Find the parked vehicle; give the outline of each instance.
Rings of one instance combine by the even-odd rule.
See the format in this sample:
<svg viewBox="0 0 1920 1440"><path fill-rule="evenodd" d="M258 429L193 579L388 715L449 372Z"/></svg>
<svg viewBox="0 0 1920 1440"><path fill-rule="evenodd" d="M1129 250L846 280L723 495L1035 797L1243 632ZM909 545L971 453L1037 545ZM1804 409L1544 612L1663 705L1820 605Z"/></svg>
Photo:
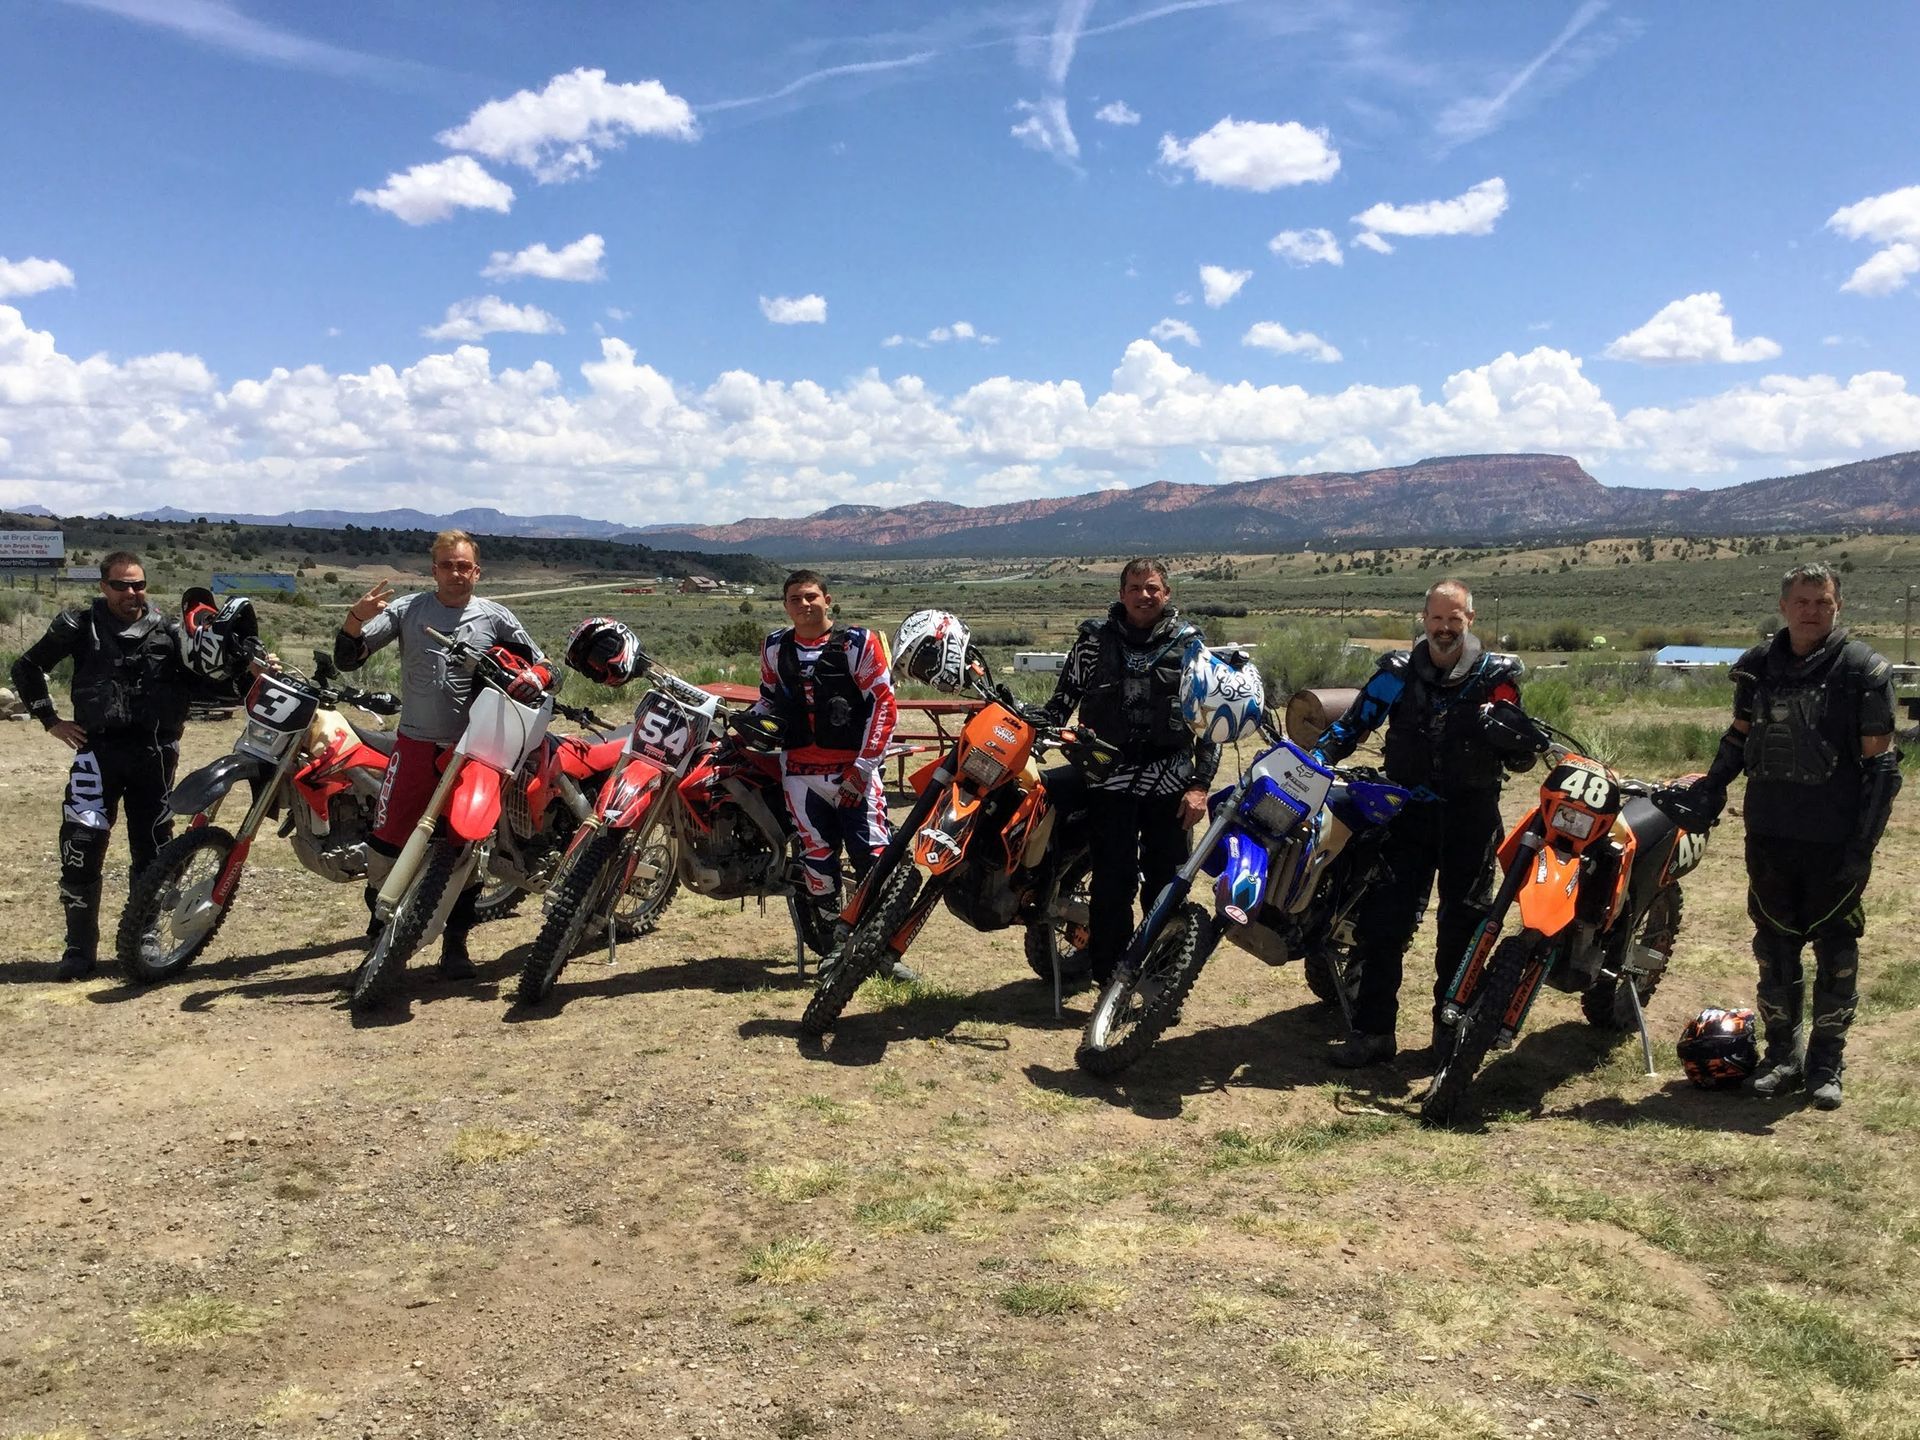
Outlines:
<svg viewBox="0 0 1920 1440"><path fill-rule="evenodd" d="M571 958L593 932L607 933L610 956L616 953L620 924L652 925L680 886L713 899L784 899L803 967L806 953L824 954L833 939L806 891L801 844L780 792L781 724L771 716L723 711L717 698L640 655L634 669L652 682L591 814L576 829L545 898L545 918L522 970L516 999L526 1005L546 998Z"/></svg>
<svg viewBox="0 0 1920 1440"><path fill-rule="evenodd" d="M985 705L968 720L953 748L910 778L918 800L841 914L848 936L823 962L799 1027L817 1037L833 1026L861 983L903 958L936 903L942 900L960 921L981 932L1024 925L1026 957L1036 974L1054 981L1056 1005L1063 982L1084 977L1089 868L1085 813L1062 813L1032 758L1047 747L1058 747L1091 777L1114 763L1118 753L1087 729L1041 727L1026 719L1012 693L994 681L983 659L969 651L968 680Z"/></svg>
<svg viewBox="0 0 1920 1440"><path fill-rule="evenodd" d="M1177 1018L1200 972L1222 936L1273 966L1302 959L1309 985L1321 999L1340 1003L1350 1022L1353 987L1346 963L1356 909L1383 871L1378 854L1388 825L1410 799L1410 792L1361 767L1331 770L1263 722L1262 732L1272 745L1231 785L1210 797L1211 823L1169 885L1156 899L1096 1002L1075 1057L1080 1067L1100 1077L1115 1075L1140 1058ZM1186 898L1202 872L1215 876L1212 910Z"/></svg>
<svg viewBox="0 0 1920 1440"><path fill-rule="evenodd" d="M246 722L231 751L178 782L167 799L172 812L188 819L188 827L162 847L136 882L117 931L117 958L128 980L143 985L178 976L207 949L231 907L260 826L274 818L305 869L330 882L349 882L364 878L374 807L392 748L391 734L349 720L337 707L350 704L376 715L396 714L400 704L392 694L363 691L341 682L328 657L317 651L314 679L284 665L255 677L244 703ZM251 799L241 822L229 829L214 823L227 798L244 781Z"/></svg>
<svg viewBox="0 0 1920 1440"><path fill-rule="evenodd" d="M1703 857L1712 820L1701 813L1682 782L1666 786L1621 777L1574 741L1507 705L1509 723L1530 726L1551 762L1536 805L1505 839L1497 855L1505 876L1490 913L1478 929L1444 1000L1441 1020L1453 1032L1421 1109L1423 1123L1443 1127L1457 1119L1469 1084L1490 1050L1516 1038L1543 983L1579 996L1589 1022L1614 1030L1638 1029L1649 1074L1655 1069L1643 1009L1667 970L1682 915L1682 880Z"/></svg>
<svg viewBox="0 0 1920 1440"><path fill-rule="evenodd" d="M507 693L514 676L484 649L430 629L426 633L446 649L448 665L470 669L477 681L461 738L454 745L433 794L381 888L374 912L383 924L353 980L349 1004L359 1012L382 1004L398 983L410 954L440 933L454 904L472 879L494 835L511 788L524 782L523 766L544 740L555 703L549 694L533 704L520 703Z"/></svg>

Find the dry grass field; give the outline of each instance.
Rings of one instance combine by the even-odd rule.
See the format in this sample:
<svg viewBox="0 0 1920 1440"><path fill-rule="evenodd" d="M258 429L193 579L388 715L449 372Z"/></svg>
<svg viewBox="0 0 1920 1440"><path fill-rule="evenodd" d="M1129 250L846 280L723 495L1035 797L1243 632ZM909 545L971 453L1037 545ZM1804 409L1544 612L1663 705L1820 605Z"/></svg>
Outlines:
<svg viewBox="0 0 1920 1440"><path fill-rule="evenodd" d="M519 1014L504 999L536 919L524 915L477 932L482 982L450 987L422 968L389 1016L357 1024L338 993L364 919L357 891L320 888L268 837L211 956L165 988L46 983L59 944L53 873L60 749L33 726L0 734L0 924L10 941L0 976L0 1437L1220 1437L1373 1440L1720 1435L1875 1440L1920 1436L1920 985L1917 808L1904 796L1870 894L1864 994L1845 1109L1833 1115L1688 1089L1670 1049L1683 1020L1707 1002L1752 1003L1735 817L1690 883L1675 971L1651 1004L1662 1074L1644 1078L1634 1042L1590 1030L1570 997L1548 992L1520 1044L1485 1073L1481 1129L1430 1135L1412 1119L1426 1071L1413 1056L1371 1075L1335 1076L1321 1058L1338 1025L1298 978L1225 947L1202 977L1181 1026L1118 1086L1088 1081L1070 1059L1086 996L1057 1021L1010 935L982 937L938 915L913 954L924 984L870 984L824 1049L803 1049L792 1024L804 1002L782 918L682 896L652 938L575 964L546 1008ZM228 727L190 730L187 764L226 747Z"/></svg>

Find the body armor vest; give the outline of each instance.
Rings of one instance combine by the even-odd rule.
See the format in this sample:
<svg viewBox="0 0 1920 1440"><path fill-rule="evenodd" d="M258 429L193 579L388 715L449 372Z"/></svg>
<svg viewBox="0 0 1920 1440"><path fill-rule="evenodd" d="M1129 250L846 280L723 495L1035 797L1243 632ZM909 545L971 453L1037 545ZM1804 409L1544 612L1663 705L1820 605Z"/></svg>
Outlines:
<svg viewBox="0 0 1920 1440"><path fill-rule="evenodd" d="M1081 636L1093 634L1100 649L1079 707L1081 721L1100 737L1119 746L1130 761L1191 746L1194 735L1180 710L1186 643L1192 636L1191 627L1171 616L1155 627L1144 647L1129 647L1114 618L1082 622Z"/></svg>
<svg viewBox="0 0 1920 1440"><path fill-rule="evenodd" d="M95 600L89 610L74 614L82 635L75 655L71 694L75 720L91 736L150 731L163 739L177 738L184 727L189 697L179 669L175 632L167 619L153 610L122 629L102 600Z"/></svg>
<svg viewBox="0 0 1920 1440"><path fill-rule="evenodd" d="M785 726L784 747L792 750L809 745L827 749L857 752L862 748L873 709L873 699L861 691L853 673L854 636L848 627L832 627L808 678L802 674L797 642L790 628L780 639L776 664L782 687L781 717ZM811 705L807 701L809 678L811 686Z"/></svg>
<svg viewBox="0 0 1920 1440"><path fill-rule="evenodd" d="M1445 687L1423 679L1409 652L1393 652L1381 662L1382 667L1399 675L1405 684L1391 708L1383 744L1386 774L1397 784L1415 788L1423 786L1442 796L1500 788L1507 773L1500 753L1480 736L1479 708L1502 680L1517 682L1518 670L1510 661L1484 654L1459 686Z"/></svg>
<svg viewBox="0 0 1920 1440"><path fill-rule="evenodd" d="M1843 639L1803 662L1794 659L1784 639L1777 639L1748 652L1735 666L1735 684L1750 683L1750 726L1744 749L1747 788L1744 814L1750 833L1840 844L1852 836L1860 803L1861 774L1859 761L1863 690L1878 666L1882 672L1888 664L1863 643Z"/></svg>

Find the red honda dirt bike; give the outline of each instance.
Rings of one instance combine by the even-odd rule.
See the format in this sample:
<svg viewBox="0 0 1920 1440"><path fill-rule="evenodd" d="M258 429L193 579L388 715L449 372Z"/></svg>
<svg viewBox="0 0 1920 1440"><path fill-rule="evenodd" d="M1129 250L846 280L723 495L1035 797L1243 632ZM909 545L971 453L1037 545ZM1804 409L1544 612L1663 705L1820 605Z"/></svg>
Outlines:
<svg viewBox="0 0 1920 1440"><path fill-rule="evenodd" d="M982 659L969 660L969 681L986 704L968 720L952 750L911 777L919 798L840 915L849 934L822 963L813 994L798 1024L802 1034L818 1037L833 1026L862 983L904 957L938 901L975 930L992 931L1018 923L1026 928L1026 956L1036 975L1054 980L1056 1010L1063 981L1084 976L1090 863L1084 815L1062 815L1031 758L1044 748L1058 747L1091 778L1112 767L1119 753L1085 728L1040 727L1025 719L1013 694L993 681Z"/></svg>
<svg viewBox="0 0 1920 1440"><path fill-rule="evenodd" d="M831 927L818 915L805 886L802 842L783 801L778 756L783 729L773 716L722 712L718 699L644 658L637 669L654 687L641 699L619 763L603 785L593 815L580 824L545 898L546 917L523 968L516 999L529 1006L545 998L591 931L605 932L613 959L620 930L657 921L679 886L714 899L780 898L786 901L802 965L807 951L824 954L832 941Z"/></svg>
<svg viewBox="0 0 1920 1440"><path fill-rule="evenodd" d="M172 813L189 818L189 828L163 845L135 885L118 927L116 957L129 982L146 984L176 977L209 946L231 906L261 824L284 815L278 830L306 869L328 881L349 882L365 876L373 813L393 743L390 733L357 725L335 707L349 704L379 716L398 713L396 697L342 684L328 657L317 651L314 679L283 665L255 677L244 704L246 722L231 751L179 781L167 798ZM229 830L214 823L228 795L244 781L252 798L243 819Z"/></svg>
<svg viewBox="0 0 1920 1440"><path fill-rule="evenodd" d="M550 694L529 705L508 694L515 676L486 650L428 628L427 635L446 649L448 665L471 670L475 683L462 735L444 758L440 781L380 890L374 913L383 923L353 979L349 1003L355 1011L368 1011L382 1004L397 985L412 952L441 932L455 903L476 872L500 822L508 793L521 782L525 761L541 747L555 704Z"/></svg>
<svg viewBox="0 0 1920 1440"><path fill-rule="evenodd" d="M1510 707L1509 722L1531 726L1551 762L1536 805L1508 835L1497 852L1505 878L1446 995L1440 1020L1452 1033L1420 1112L1424 1125L1447 1126L1458 1117L1467 1088L1491 1049L1516 1037L1543 983L1580 996L1584 1015L1595 1026L1623 1031L1638 1028L1649 1075L1655 1070L1643 1009L1666 971L1682 916L1681 880L1703 857L1711 821L1688 792L1688 777L1664 786L1623 777L1580 752L1585 747ZM1503 936L1503 930L1517 913L1518 929Z"/></svg>

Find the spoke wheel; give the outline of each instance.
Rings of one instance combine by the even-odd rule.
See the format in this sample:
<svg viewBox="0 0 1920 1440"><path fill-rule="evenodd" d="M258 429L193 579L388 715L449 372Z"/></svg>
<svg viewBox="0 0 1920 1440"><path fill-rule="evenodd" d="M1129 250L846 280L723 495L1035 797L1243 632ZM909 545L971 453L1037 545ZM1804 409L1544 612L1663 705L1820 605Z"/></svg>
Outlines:
<svg viewBox="0 0 1920 1440"><path fill-rule="evenodd" d="M677 892L680 843L677 835L664 820L654 826L644 840L634 877L614 906L612 916L620 940L635 940L653 931ZM654 872L650 877L638 873L650 866Z"/></svg>
<svg viewBox="0 0 1920 1440"><path fill-rule="evenodd" d="M1519 988L1524 973L1540 942L1538 936L1522 933L1500 940L1480 981L1479 990L1469 1008L1453 1028L1453 1043L1439 1064L1421 1108L1421 1123L1431 1128L1447 1128L1459 1117L1468 1087L1492 1047L1504 1015Z"/></svg>
<svg viewBox="0 0 1920 1440"><path fill-rule="evenodd" d="M1122 964L1097 1000L1075 1056L1079 1068L1101 1077L1113 1076L1140 1059L1174 1021L1212 949L1213 934L1206 910L1191 901L1181 906L1153 939L1136 969Z"/></svg>
<svg viewBox="0 0 1920 1440"><path fill-rule="evenodd" d="M1619 975L1604 975L1581 996L1582 1011L1588 1021L1596 1027L1624 1032L1637 1030L1633 1004ZM1658 951L1670 957L1682 916L1682 896L1677 884L1661 892L1653 901L1626 948L1637 946ZM1635 983L1643 1009L1653 996L1662 976L1656 974L1637 978Z"/></svg>
<svg viewBox="0 0 1920 1440"><path fill-rule="evenodd" d="M422 867L387 923L383 925L354 978L348 1005L356 1012L373 1011L385 1003L397 988L409 958L423 941L454 873L462 861L467 846L437 837L430 842Z"/></svg>
<svg viewBox="0 0 1920 1440"><path fill-rule="evenodd" d="M1056 880L1047 915L1028 924L1025 934L1025 953L1028 964L1038 977L1052 983L1056 960L1063 983L1079 983L1087 974L1090 966L1085 952L1089 937L1088 911L1090 904L1090 860L1084 853L1068 858Z"/></svg>
<svg viewBox="0 0 1920 1440"><path fill-rule="evenodd" d="M183 971L212 941L231 907L232 893L224 905L214 901L211 893L236 843L234 835L220 827L206 826L184 832L164 845L135 883L116 935L116 956L128 981L146 985L171 978Z"/></svg>
<svg viewBox="0 0 1920 1440"><path fill-rule="evenodd" d="M921 887L920 870L903 860L848 938L825 959L819 969L815 991L801 1017L799 1028L804 1035L818 1037L833 1027L861 984L890 961L892 954L886 943L908 916Z"/></svg>

